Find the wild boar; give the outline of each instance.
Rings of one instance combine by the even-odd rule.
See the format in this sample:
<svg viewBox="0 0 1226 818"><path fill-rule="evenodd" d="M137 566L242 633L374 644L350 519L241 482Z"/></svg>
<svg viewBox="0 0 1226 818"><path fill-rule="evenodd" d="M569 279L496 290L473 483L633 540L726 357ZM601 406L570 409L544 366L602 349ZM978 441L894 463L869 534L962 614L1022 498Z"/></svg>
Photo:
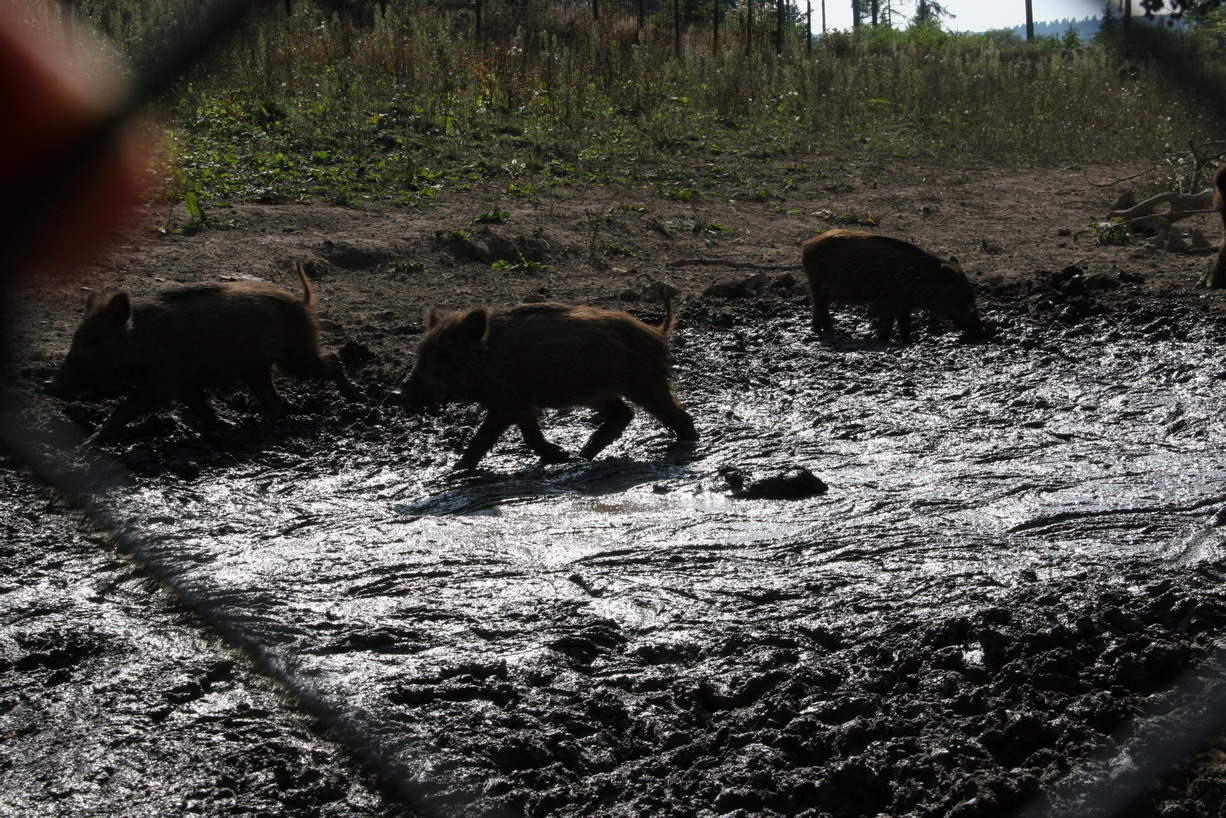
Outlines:
<svg viewBox="0 0 1226 818"><path fill-rule="evenodd" d="M239 380L256 396L266 419L278 414L284 403L273 382L272 369L274 364L297 376L331 379L347 398L358 400L362 397L334 355L322 355L317 321L314 313L315 291L300 264L296 268L303 290L302 299L271 283L251 281L178 286L147 298L132 298L122 291L104 297L92 292L86 301L84 317L75 332L68 355L46 387L53 393L68 397L84 393L121 394L126 396L90 438L98 444L112 443L126 423L180 400L204 429L222 426L204 391L206 385Z"/></svg>
<svg viewBox="0 0 1226 818"><path fill-rule="evenodd" d="M911 310L919 308L946 318L959 328L976 337L983 337L984 329L976 307L974 291L956 258L944 260L905 241L855 230L835 229L805 241L802 246L802 261L810 285L813 329L821 333L834 330L829 308L832 303L868 304L876 320L879 339L887 342L897 321L900 339L904 344L911 341Z"/></svg>
<svg viewBox="0 0 1226 818"><path fill-rule="evenodd" d="M565 450L543 438L538 419L540 409L588 406L602 413L604 418L578 454L589 460L622 434L634 415L629 401L647 410L684 442L699 439L692 418L679 404L671 391L668 337L676 324L671 300L665 297L666 316L661 326L650 326L623 312L554 303L523 304L498 313L482 308L446 315L433 308L426 315L426 332L419 345L416 361L398 393L405 406L415 412L446 402L480 403L488 413L455 467L460 471L473 469L508 427L517 426L529 448L549 464L570 459Z"/></svg>
<svg viewBox="0 0 1226 818"><path fill-rule="evenodd" d="M1212 205L1222 219L1224 231L1224 239L1213 267L1208 276L1208 285L1212 288L1226 288L1226 163L1218 167L1213 178L1213 190Z"/></svg>
<svg viewBox="0 0 1226 818"><path fill-rule="evenodd" d="M1217 211L1223 222L1224 231L1226 231L1226 164L1222 164L1217 169L1213 177L1212 185L1213 189L1212 204L1213 208Z"/></svg>

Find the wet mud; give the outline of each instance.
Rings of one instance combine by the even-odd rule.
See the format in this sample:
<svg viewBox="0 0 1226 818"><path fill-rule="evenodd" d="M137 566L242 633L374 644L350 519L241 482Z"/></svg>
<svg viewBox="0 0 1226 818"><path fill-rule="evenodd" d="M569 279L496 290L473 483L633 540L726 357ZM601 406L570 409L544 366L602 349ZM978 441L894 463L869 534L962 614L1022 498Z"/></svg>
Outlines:
<svg viewBox="0 0 1226 818"><path fill-rule="evenodd" d="M598 460L543 466L509 434L470 476L450 472L480 416L474 406L417 418L382 400L405 362L381 360L358 340L342 352L371 404L345 403L328 388L285 384L294 412L266 426L241 394L219 400L231 430L201 438L173 415L145 419L114 452L126 476L110 486L95 454L72 453L70 467L91 483L96 509L124 532L128 553L84 525L20 467L4 466L9 580L0 601L6 627L0 654L0 781L25 814L62 814L77 804L103 811L141 792L143 808L213 814L297 814L550 815L961 816L1102 814L1158 753L1152 735L1183 736L1182 708L1226 693L1212 660L1225 619L1226 445L1220 410L1226 378L1222 316L1194 304L1164 305L1135 295L1137 280L1065 270L976 283L992 343L974 342L931 320L918 319L914 345L879 344L863 311L839 311L840 335L812 334L802 287L792 281L683 299L675 346L678 391L703 439L685 446L643 414ZM1211 815L1226 809L1226 774L1211 765L1193 776L1176 769L1140 796L1136 814ZM586 411L550 415L541 426L550 440L576 452L592 427ZM17 372L35 439L56 425L34 385L51 363ZM106 408L76 403L59 409L87 428L100 422ZM155 576L171 582L182 602L152 590ZM1220 717L1193 710L1202 729Z"/></svg>

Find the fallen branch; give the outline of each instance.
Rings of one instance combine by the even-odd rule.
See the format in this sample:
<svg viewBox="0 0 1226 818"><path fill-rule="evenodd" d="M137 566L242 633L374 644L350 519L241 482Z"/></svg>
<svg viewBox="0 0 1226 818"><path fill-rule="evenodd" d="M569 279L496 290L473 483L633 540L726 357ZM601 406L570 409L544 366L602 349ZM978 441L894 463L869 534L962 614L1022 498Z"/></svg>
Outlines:
<svg viewBox="0 0 1226 818"><path fill-rule="evenodd" d="M1163 213L1145 215L1123 220L1118 224L1126 226L1136 223L1141 223L1156 218L1171 222L1179 220L1195 215L1218 213L1213 209L1200 209L1198 210L1178 211Z"/></svg>
<svg viewBox="0 0 1226 818"><path fill-rule="evenodd" d="M802 269L802 265L798 263L787 265L765 265L749 262L715 258L687 258L669 262L665 267L672 268L684 266L702 265L717 266L726 266L738 269L750 269L768 271L786 271Z"/></svg>
<svg viewBox="0 0 1226 818"><path fill-rule="evenodd" d="M1202 179L1202 172L1205 167L1223 161L1221 154L1221 148L1226 145L1226 140L1211 140L1198 145L1189 139L1189 153L1195 165L1193 179L1198 181ZM1171 165L1171 159L1169 155L1164 161L1154 162L1150 168L1122 178L1107 182L1089 182L1090 186L1103 188L1109 187L1133 180L1160 169L1165 165ZM1201 154L1207 149L1217 149L1218 153ZM1089 178L1088 172L1083 171L1083 175Z"/></svg>
<svg viewBox="0 0 1226 818"><path fill-rule="evenodd" d="M1195 194L1163 193L1156 195L1142 202L1120 210L1112 210L1107 213L1107 218L1120 218L1127 222L1149 215L1161 216L1171 222L1201 212L1211 204L1213 193L1211 188ZM1169 210L1164 213L1154 213L1155 209L1162 204L1169 205Z"/></svg>

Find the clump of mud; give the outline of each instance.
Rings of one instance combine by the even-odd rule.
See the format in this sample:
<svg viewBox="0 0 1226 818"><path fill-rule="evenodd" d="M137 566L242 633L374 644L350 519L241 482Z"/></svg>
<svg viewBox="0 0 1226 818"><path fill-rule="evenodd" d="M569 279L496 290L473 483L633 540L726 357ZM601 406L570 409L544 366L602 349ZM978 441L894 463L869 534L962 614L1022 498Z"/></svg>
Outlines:
<svg viewBox="0 0 1226 818"><path fill-rule="evenodd" d="M727 467L720 470L720 475L731 490L730 496L739 499L799 499L817 496L825 493L828 489L826 483L807 469L801 467L788 469L776 474L757 479L750 478L740 470L732 467Z"/></svg>

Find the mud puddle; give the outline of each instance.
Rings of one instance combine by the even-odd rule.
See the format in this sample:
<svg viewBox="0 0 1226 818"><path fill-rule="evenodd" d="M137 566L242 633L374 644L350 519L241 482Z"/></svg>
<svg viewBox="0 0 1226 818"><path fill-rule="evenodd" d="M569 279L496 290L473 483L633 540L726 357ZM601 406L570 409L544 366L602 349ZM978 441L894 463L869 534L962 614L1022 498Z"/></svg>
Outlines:
<svg viewBox="0 0 1226 818"><path fill-rule="evenodd" d="M644 416L596 462L541 467L509 436L470 478L448 474L477 415L469 411L416 420L384 406L373 418L285 435L241 455L215 456L182 434L160 449L124 455L138 466L129 485L106 492L105 505L137 537L139 558L169 576L211 624L250 640L275 675L332 715L342 744L354 747L420 811L440 815L520 814L989 815L1033 802L1209 651L1226 614L1219 583L1226 536L1226 439L1219 412L1225 373L1211 320L1172 332L1149 323L1102 318L1066 325L998 311L999 344L970 344L930 326L910 348L871 343L867 323L842 318L851 335L819 342L795 301L774 299L743 307L710 302L690 311L676 345L679 391L704 437L696 446L681 446ZM829 490L797 499L738 499L736 485L798 469L822 478ZM575 452L590 429L582 412L545 421L546 436ZM1180 803L1202 809L1213 795L1180 793Z"/></svg>

